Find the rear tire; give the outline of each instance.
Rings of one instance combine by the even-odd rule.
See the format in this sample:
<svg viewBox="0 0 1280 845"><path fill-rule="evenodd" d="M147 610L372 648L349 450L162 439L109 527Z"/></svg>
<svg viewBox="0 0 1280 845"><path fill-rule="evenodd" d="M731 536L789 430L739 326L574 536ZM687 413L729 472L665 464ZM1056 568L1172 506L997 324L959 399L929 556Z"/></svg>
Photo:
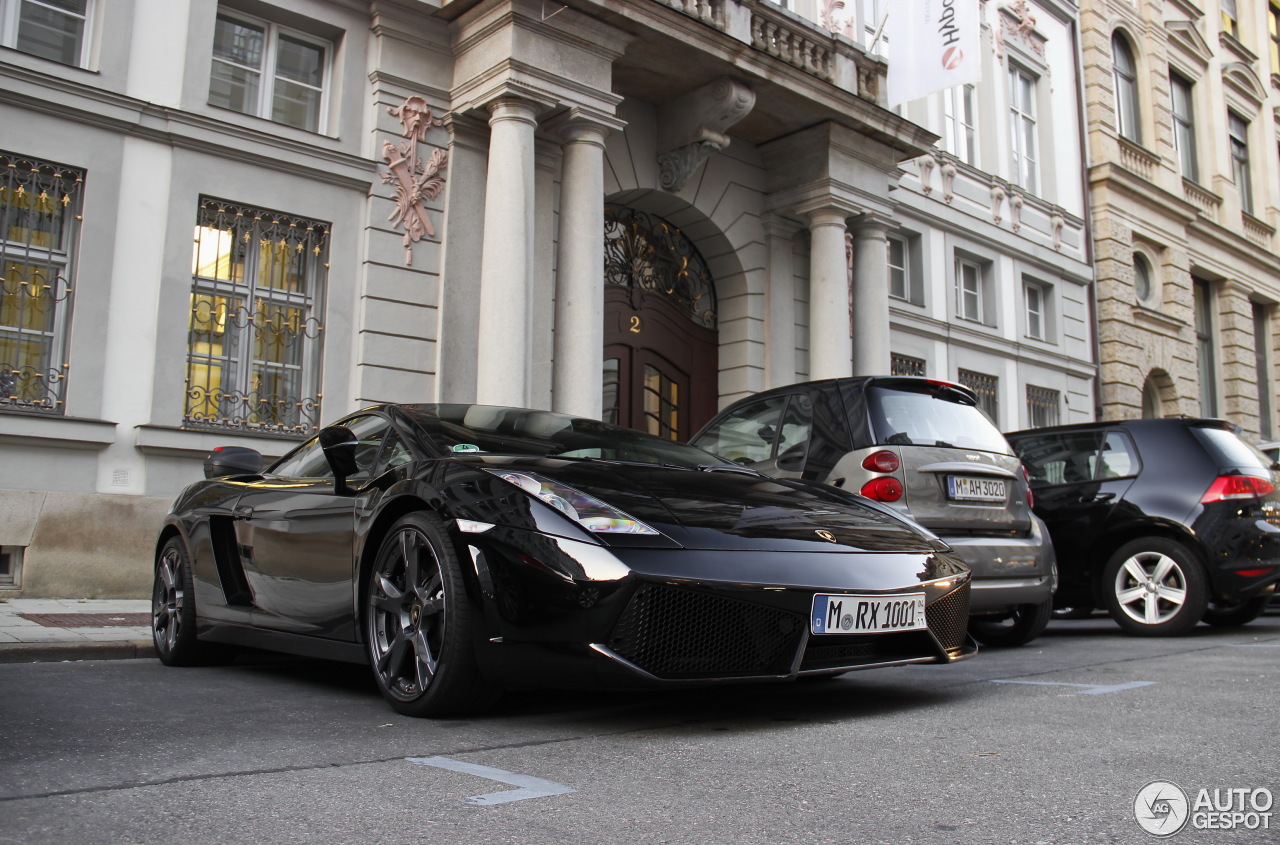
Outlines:
<svg viewBox="0 0 1280 845"><path fill-rule="evenodd" d="M1217 627L1233 627L1245 625L1257 619L1267 608L1273 596L1269 594L1248 599L1229 601L1210 601L1202 621Z"/></svg>
<svg viewBox="0 0 1280 845"><path fill-rule="evenodd" d="M152 612L152 634L157 655L164 664L171 666L203 665L224 660L230 655L226 648L217 645L200 642L196 636L196 611L193 574L188 553L181 538L174 535L163 545L157 556L153 585Z"/></svg>
<svg viewBox="0 0 1280 845"><path fill-rule="evenodd" d="M1182 543L1162 537L1149 537L1132 541L1119 548L1111 557L1102 573L1102 593L1108 612L1126 633L1141 636L1176 636L1186 634L1204 617L1208 602L1207 577L1195 554Z"/></svg>
<svg viewBox="0 0 1280 845"><path fill-rule="evenodd" d="M978 642L989 647L1015 647L1025 645L1040 636L1047 626L1052 614L1052 599L1037 605L1029 604L1016 606L1012 613L1003 619L991 620L980 617L972 617L969 622L969 631Z"/></svg>
<svg viewBox="0 0 1280 845"><path fill-rule="evenodd" d="M380 690L392 708L401 714L419 717L442 717L476 713L492 703L500 690L483 678L476 664L473 645L477 624L464 587L461 570L441 519L432 513L410 513L394 523L381 545L368 577L364 621L366 645L373 673Z"/></svg>

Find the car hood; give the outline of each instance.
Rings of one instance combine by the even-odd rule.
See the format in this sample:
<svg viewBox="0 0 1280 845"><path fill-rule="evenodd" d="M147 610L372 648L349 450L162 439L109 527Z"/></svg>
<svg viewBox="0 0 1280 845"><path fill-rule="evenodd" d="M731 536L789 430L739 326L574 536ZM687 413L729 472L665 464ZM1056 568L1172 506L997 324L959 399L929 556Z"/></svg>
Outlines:
<svg viewBox="0 0 1280 845"><path fill-rule="evenodd" d="M597 461L489 457L482 461L485 468L526 471L566 485L602 501L643 522L686 549L803 550L807 551L930 552L945 548L932 535L891 512L833 488L809 483L771 479L751 472L729 470L710 471ZM653 543L643 534L598 534L594 536L608 545L638 547Z"/></svg>

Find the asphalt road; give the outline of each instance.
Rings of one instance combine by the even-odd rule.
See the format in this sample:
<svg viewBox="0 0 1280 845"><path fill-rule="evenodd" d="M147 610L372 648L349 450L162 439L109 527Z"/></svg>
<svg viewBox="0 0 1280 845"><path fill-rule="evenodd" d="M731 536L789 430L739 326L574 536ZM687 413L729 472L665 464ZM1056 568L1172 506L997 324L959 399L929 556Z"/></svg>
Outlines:
<svg viewBox="0 0 1280 845"><path fill-rule="evenodd" d="M1044 637L1023 649L987 650L963 664L860 671L831 681L651 693L541 693L508 696L492 713L468 720L430 721L400 717L384 705L364 668L257 656L218 668L170 669L151 659L0 665L0 843L435 843L752 845L756 843L1137 843L1161 841L1138 826L1133 807L1138 791L1152 781L1171 781L1194 803L1203 788L1221 801L1280 793L1280 747L1275 728L1280 702L1280 616L1269 615L1240 630L1200 629L1183 639L1130 639L1106 619L1053 623ZM1165 842L1280 843L1280 801L1273 829L1200 830L1191 824Z"/></svg>

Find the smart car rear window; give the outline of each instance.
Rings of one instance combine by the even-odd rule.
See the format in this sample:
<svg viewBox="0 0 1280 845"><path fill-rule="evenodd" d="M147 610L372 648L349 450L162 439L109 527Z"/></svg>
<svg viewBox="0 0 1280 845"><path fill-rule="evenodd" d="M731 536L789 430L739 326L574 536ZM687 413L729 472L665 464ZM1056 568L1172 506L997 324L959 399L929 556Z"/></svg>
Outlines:
<svg viewBox="0 0 1280 845"><path fill-rule="evenodd" d="M876 445L917 445L950 447L1007 454L1012 452L1002 434L977 407L949 400L945 396L873 386L867 389L867 398Z"/></svg>

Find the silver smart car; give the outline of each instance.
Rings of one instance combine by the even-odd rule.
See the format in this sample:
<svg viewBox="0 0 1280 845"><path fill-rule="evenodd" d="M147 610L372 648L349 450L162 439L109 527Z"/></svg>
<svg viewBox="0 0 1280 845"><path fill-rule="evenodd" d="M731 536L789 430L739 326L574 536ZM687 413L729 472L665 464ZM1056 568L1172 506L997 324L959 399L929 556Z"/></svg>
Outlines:
<svg viewBox="0 0 1280 845"><path fill-rule="evenodd" d="M1021 645L1039 636L1050 618L1056 577L1055 555L1043 523L1032 513L1031 491L1022 464L996 426L978 409L975 393L961 385L927 378L888 376L821 380L773 389L736 402L714 417L690 442L696 446L775 477L802 478L824 482L895 508L947 542L974 572L969 632L986 645Z"/></svg>

